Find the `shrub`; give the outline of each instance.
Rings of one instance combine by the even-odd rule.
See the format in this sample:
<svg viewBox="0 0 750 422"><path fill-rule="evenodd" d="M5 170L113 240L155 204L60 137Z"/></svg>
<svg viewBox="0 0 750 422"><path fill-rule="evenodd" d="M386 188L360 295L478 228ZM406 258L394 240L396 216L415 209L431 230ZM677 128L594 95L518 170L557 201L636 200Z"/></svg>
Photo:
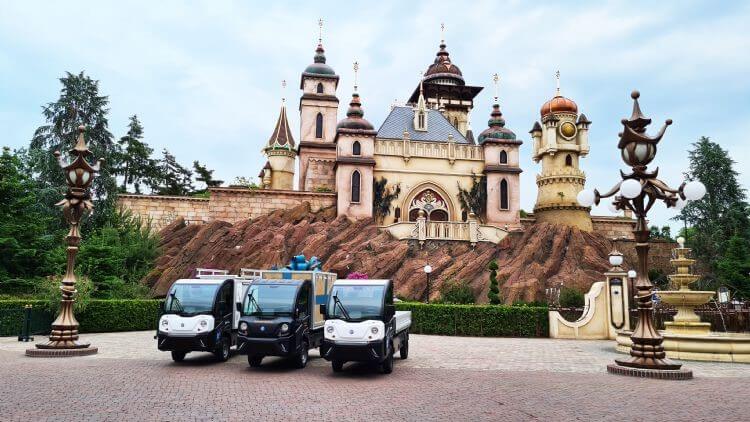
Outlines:
<svg viewBox="0 0 750 422"><path fill-rule="evenodd" d="M44 303L44 307L55 315L59 309L62 296L60 288L61 284L62 276L55 276L40 280L37 288L35 297ZM82 277L78 276L75 286L77 292L75 297L74 310L77 313L84 311L91 299L95 288L89 277Z"/></svg>
<svg viewBox="0 0 750 422"><path fill-rule="evenodd" d="M585 303L584 294L578 290L573 288L563 287L560 292L559 301L560 306L564 308L579 308L583 307Z"/></svg>
<svg viewBox="0 0 750 422"><path fill-rule="evenodd" d="M368 275L367 274L355 271L350 273L346 276L346 279L369 279Z"/></svg>
<svg viewBox="0 0 750 422"><path fill-rule="evenodd" d="M447 282L442 285L439 290L440 292L440 298L439 302L451 304L473 304L475 301L473 290L465 282L448 280Z"/></svg>
<svg viewBox="0 0 750 422"><path fill-rule="evenodd" d="M493 260L489 263L488 268L490 271L490 286L488 294L489 303L493 305L498 305L502 303L502 301L499 295L499 291L497 278L497 272L498 266L497 261Z"/></svg>
<svg viewBox="0 0 750 422"><path fill-rule="evenodd" d="M411 332L421 334L455 335L472 336L507 336L530 337L548 337L548 309L544 307L514 307L502 305L491 306L485 305L463 305L408 303L396 303L397 310L412 311L412 321Z"/></svg>

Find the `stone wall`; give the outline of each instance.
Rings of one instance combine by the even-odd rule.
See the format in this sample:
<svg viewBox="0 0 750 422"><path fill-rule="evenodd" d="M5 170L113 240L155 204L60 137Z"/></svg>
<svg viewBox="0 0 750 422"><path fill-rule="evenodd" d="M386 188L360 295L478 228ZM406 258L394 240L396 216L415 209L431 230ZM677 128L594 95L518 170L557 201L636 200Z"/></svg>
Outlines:
<svg viewBox="0 0 750 422"><path fill-rule="evenodd" d="M313 212L336 205L336 193L328 193L305 192L285 190L255 190L244 188L211 188L210 192L209 213L211 219L234 223L245 219L258 217L280 209L290 209L305 202L309 202Z"/></svg>
<svg viewBox="0 0 750 422"><path fill-rule="evenodd" d="M600 234L610 240L619 239L632 239L632 233L635 223L634 219L619 217L597 216L591 216L593 228L593 232ZM521 218L521 223L525 231L538 221L533 214L527 214L527 217Z"/></svg>
<svg viewBox="0 0 750 422"><path fill-rule="evenodd" d="M157 231L161 229L179 217L183 217L188 224L201 224L210 220L209 209L209 198L200 198L172 196L134 195L124 194L118 195L118 202L119 206L130 211L134 214L151 221L152 228Z"/></svg>
<svg viewBox="0 0 750 422"><path fill-rule="evenodd" d="M232 223L251 218L255 218L279 209L289 209L306 202L310 203L312 212L336 205L336 194L277 190L263 190L234 187L232 188L210 188L210 198L203 198L123 194L118 197L119 206L151 221L152 228L158 231L179 217L183 217L188 224L201 224L214 220L226 221Z"/></svg>

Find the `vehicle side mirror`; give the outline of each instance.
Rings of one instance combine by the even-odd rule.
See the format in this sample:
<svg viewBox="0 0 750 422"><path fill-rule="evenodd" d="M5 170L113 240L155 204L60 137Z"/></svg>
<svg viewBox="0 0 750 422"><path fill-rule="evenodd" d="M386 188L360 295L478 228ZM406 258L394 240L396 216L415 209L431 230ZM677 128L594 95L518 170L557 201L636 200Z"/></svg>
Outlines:
<svg viewBox="0 0 750 422"><path fill-rule="evenodd" d="M326 316L327 306L326 304L321 304L320 307L320 313Z"/></svg>
<svg viewBox="0 0 750 422"><path fill-rule="evenodd" d="M238 302L235 303L237 312L242 312L242 304Z"/></svg>
<svg viewBox="0 0 750 422"><path fill-rule="evenodd" d="M395 313L395 306L391 304L387 305L386 304L384 310L385 312L384 316L385 318L385 323L390 322L390 320L394 317Z"/></svg>

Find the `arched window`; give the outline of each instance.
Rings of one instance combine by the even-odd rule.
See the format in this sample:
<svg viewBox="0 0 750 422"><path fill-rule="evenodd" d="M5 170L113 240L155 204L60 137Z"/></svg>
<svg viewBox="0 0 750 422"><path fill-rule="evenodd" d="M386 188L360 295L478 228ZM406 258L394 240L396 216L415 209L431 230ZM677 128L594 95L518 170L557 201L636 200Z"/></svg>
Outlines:
<svg viewBox="0 0 750 422"><path fill-rule="evenodd" d="M416 129L423 130L424 130L425 126L425 113L421 111L418 114L418 128Z"/></svg>
<svg viewBox="0 0 750 422"><path fill-rule="evenodd" d="M463 222L466 222L468 219L468 215L466 210L463 210L461 216Z"/></svg>
<svg viewBox="0 0 750 422"><path fill-rule="evenodd" d="M316 135L315 134L316 138L323 138L323 117L322 113L318 113L316 117L316 127L315 131Z"/></svg>
<svg viewBox="0 0 750 422"><path fill-rule="evenodd" d="M356 156L362 155L361 154L361 146L359 141L355 141L353 144L352 149L352 154Z"/></svg>
<svg viewBox="0 0 750 422"><path fill-rule="evenodd" d="M565 165L568 166L572 166L573 164L572 160L572 156L569 154L568 154L565 159Z"/></svg>
<svg viewBox="0 0 750 422"><path fill-rule="evenodd" d="M361 177L359 171L355 170L352 174L351 181L351 203L360 203L360 187Z"/></svg>
<svg viewBox="0 0 750 422"><path fill-rule="evenodd" d="M455 128L458 128L459 123L457 118L454 118L453 124Z"/></svg>
<svg viewBox="0 0 750 422"><path fill-rule="evenodd" d="M318 83L317 85L317 89L316 89L318 94L323 94L324 92L324 88L322 83Z"/></svg>
<svg viewBox="0 0 750 422"><path fill-rule="evenodd" d="M503 150L500 152L500 156L499 160L500 164L506 164L508 163L508 159L507 154L505 150Z"/></svg>
<svg viewBox="0 0 750 422"><path fill-rule="evenodd" d="M500 209L505 210L509 209L509 200L508 185L507 180L503 179L500 184Z"/></svg>

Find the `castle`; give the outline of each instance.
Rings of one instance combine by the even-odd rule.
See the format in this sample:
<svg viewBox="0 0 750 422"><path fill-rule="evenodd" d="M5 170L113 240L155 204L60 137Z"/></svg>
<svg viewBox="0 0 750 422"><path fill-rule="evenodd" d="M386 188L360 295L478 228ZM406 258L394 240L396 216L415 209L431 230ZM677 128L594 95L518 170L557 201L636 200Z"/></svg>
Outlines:
<svg viewBox="0 0 750 422"><path fill-rule="evenodd" d="M339 121L339 75L327 62L321 38L311 64L300 74L300 129L297 143L288 122L286 106L283 100L276 124L264 149L267 161L260 173L261 188L253 190L239 187L211 188L207 205L196 200L172 214L198 223L220 218L231 222L257 216L258 212L290 207L303 201L312 203L314 209L335 206L338 214L353 218L374 218L377 224L399 239L487 241L498 243L511 231L520 231L532 221L543 221L574 226L586 231L598 230L589 214L589 209L578 204L575 196L584 188L585 174L579 167L580 159L589 153L588 132L591 123L572 100L561 95L558 82L557 92L540 108L540 120L534 123L530 133L532 159L542 165L537 180L537 201L531 218L522 219L520 205L520 147L524 144L506 124L496 94L486 127L475 137L469 125L469 116L483 87L467 84L459 67L453 62L443 40L436 55L404 105L394 105L378 128L365 118L362 99L357 92L355 62L355 86L344 118ZM140 213L158 219L153 207L144 211L136 196L124 195L120 202ZM633 221L627 219L615 230L615 234L626 235ZM599 224L618 224L618 218L599 218Z"/></svg>

